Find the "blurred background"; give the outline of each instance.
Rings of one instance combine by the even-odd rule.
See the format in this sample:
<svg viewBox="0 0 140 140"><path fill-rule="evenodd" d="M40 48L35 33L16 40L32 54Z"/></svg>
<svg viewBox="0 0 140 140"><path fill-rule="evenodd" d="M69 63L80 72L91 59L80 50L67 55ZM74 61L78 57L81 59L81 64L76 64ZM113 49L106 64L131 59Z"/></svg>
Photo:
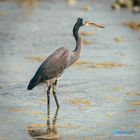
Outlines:
<svg viewBox="0 0 140 140"><path fill-rule="evenodd" d="M140 121L139 117L140 113L140 64L140 13L140 0L49 0L0 0L0 113L0 140L29 140L33 139L38 140L104 140L112 139L119 140L138 140L140 137ZM56 118L56 106L53 97L51 101L51 111L50 118L47 118L46 95L42 87L37 87L32 91L26 91L27 85L41 63L44 60L56 49L62 47L72 50L76 47L72 32L73 27L78 17L103 25L105 29L90 28L82 27L80 33L84 40L84 45L81 56L79 61L66 71L62 79L59 84L58 91L58 98L60 105L60 109Z"/></svg>

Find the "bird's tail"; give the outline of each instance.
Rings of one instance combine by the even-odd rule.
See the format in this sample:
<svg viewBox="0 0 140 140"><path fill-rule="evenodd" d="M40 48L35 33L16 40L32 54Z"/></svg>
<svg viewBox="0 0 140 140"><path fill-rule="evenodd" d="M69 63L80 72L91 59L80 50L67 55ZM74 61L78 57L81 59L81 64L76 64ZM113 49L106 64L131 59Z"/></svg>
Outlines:
<svg viewBox="0 0 140 140"><path fill-rule="evenodd" d="M28 90L32 90L37 84L37 80L34 76L29 83L28 87L27 88Z"/></svg>

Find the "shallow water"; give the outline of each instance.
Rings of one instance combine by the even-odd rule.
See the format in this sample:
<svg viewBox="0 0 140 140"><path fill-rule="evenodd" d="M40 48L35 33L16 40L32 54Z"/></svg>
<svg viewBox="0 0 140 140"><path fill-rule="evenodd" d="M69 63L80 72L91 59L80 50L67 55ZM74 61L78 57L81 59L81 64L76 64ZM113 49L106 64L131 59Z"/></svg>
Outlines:
<svg viewBox="0 0 140 140"><path fill-rule="evenodd" d="M0 1L0 89L0 140L12 140L48 139L73 140L97 140L102 139L106 140L111 139L121 140L119 139L127 140L131 139L138 140L140 136L140 121L139 117L140 113L140 72L140 54L140 42L139 33L121 24L131 21L139 21L138 15L126 10L118 11L112 11L110 7L112 1L79 1L73 5L68 4L67 1L41 1L37 2L33 1L29 4L27 1L19 2L8 2ZM81 57L79 62L66 71L59 85L58 92L58 98L60 106L56 120L54 116L56 108L52 95L51 100L51 110L49 120L47 117L47 111L46 96L42 87L37 87L32 91L27 91L26 88L31 77L32 77L42 61L53 51L60 47L65 47L71 49L76 45L72 35L72 28L78 16L82 17L86 20L92 20L104 25L106 29L82 28L81 31L92 31L97 33L89 36L84 36L85 40L93 42L84 46ZM89 11L82 10L86 5L90 5L92 9ZM117 130L124 131L125 134L116 135ZM115 40L119 37L124 38L120 41ZM53 119L57 121L53 124ZM47 121L51 123L49 126Z"/></svg>

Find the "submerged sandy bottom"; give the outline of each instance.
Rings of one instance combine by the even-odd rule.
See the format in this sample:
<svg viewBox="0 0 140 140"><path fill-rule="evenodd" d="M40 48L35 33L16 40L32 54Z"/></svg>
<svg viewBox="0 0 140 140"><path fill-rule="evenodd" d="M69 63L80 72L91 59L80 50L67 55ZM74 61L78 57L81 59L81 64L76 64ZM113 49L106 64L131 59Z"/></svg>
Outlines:
<svg viewBox="0 0 140 140"><path fill-rule="evenodd" d="M26 2L22 3L0 2L0 77L0 140L28 140L32 139L41 140L49 139L62 140L106 140L110 139L121 140L138 140L140 136L140 108L140 80L139 75L140 63L140 43L139 32L133 30L123 24L132 21L139 21L138 16L126 10L116 11L111 10L109 1L96 2L90 1L83 1L73 2L59 1L44 1L36 2L31 4ZM26 88L30 79L33 75L40 64L53 51L60 47L65 47L72 50L75 46L75 42L72 35L72 28L78 16L82 17L86 20L92 20L104 25L106 29L82 28L81 31L84 38L84 46L80 60L68 70L64 74L63 78L60 82L58 90L58 97L60 108L56 118L56 106L52 95L51 97L51 110L49 119L47 116L47 110L46 95L42 87L37 87L32 91L27 91Z"/></svg>

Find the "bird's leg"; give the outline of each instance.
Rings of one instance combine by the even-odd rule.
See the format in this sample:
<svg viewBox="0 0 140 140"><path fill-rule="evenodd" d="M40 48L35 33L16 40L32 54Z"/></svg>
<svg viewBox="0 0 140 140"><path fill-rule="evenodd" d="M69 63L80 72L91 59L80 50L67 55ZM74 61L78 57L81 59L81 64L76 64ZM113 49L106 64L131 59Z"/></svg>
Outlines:
<svg viewBox="0 0 140 140"><path fill-rule="evenodd" d="M47 134L49 134L51 130L50 123L50 109L48 109L47 112Z"/></svg>
<svg viewBox="0 0 140 140"><path fill-rule="evenodd" d="M58 108L59 108L58 99L57 101L56 90L54 86L53 89L53 94L57 107Z"/></svg>
<svg viewBox="0 0 140 140"><path fill-rule="evenodd" d="M55 86L53 86L53 90L51 91L53 91L53 95L57 106L57 109L59 109L59 106L56 94L56 91L57 81L56 79Z"/></svg>
<svg viewBox="0 0 140 140"><path fill-rule="evenodd" d="M52 129L55 134L57 134L57 130L56 123L58 112L59 108L57 108L54 116L52 125L53 125Z"/></svg>
<svg viewBox="0 0 140 140"><path fill-rule="evenodd" d="M49 86L47 90L47 103L48 107L47 105L48 109L48 114L49 116L50 108L50 92L51 86Z"/></svg>
<svg viewBox="0 0 140 140"><path fill-rule="evenodd" d="M53 119L53 127L56 123L57 116L58 114L59 108L57 108Z"/></svg>

